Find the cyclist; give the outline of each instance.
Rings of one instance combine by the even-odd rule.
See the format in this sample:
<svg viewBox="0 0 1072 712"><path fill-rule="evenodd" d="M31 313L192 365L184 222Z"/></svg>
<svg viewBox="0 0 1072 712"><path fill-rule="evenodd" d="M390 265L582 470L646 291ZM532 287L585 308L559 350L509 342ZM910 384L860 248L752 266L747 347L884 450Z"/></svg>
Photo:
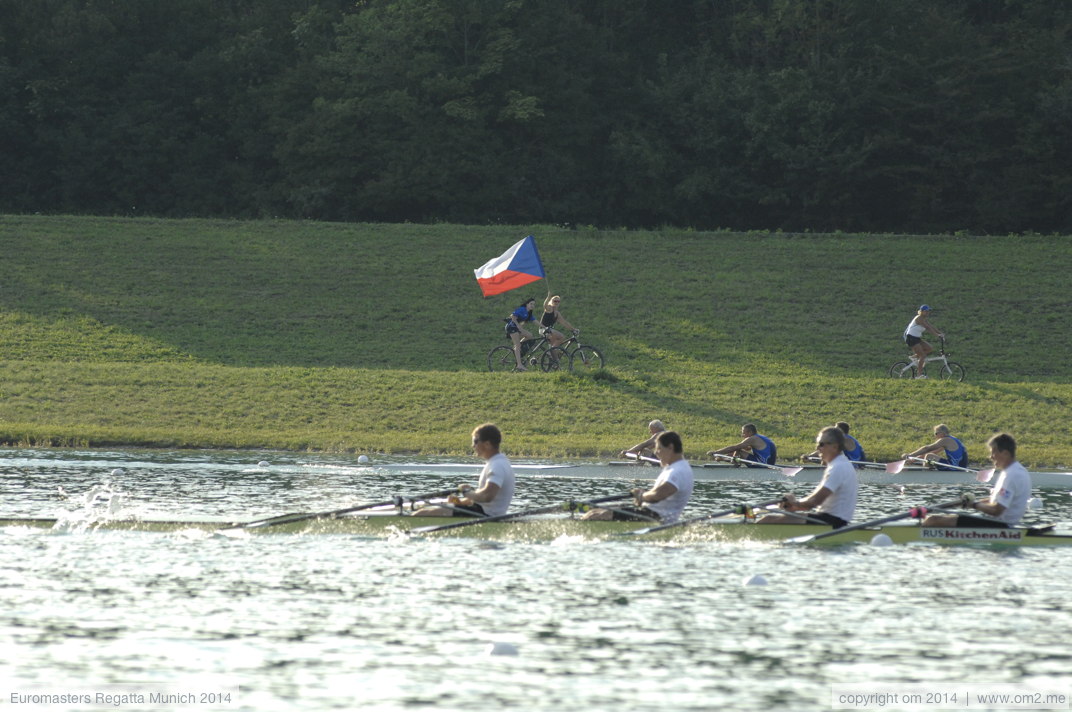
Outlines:
<svg viewBox="0 0 1072 712"><path fill-rule="evenodd" d="M561 296L555 295L547 298L544 303L544 311L540 321L540 333L548 338L552 348L556 347L564 343L566 339L564 335L553 328L556 323L560 323L572 331L573 335L579 334L579 330L570 324L559 311Z"/></svg>
<svg viewBox="0 0 1072 712"><path fill-rule="evenodd" d="M536 298L528 298L510 314L506 321L505 330L507 335L511 338L517 365L516 371L527 371L522 361L522 340L527 339L532 339L533 335L523 327L523 323L535 321L533 313L536 303Z"/></svg>
<svg viewBox="0 0 1072 712"><path fill-rule="evenodd" d="M924 370L927 356L933 351L933 347L921 338L927 330L944 339L944 334L931 325L927 319L931 309L928 305L924 304L919 307L916 315L910 322L903 335L903 339L914 354L917 365L917 379L927 379Z"/></svg>

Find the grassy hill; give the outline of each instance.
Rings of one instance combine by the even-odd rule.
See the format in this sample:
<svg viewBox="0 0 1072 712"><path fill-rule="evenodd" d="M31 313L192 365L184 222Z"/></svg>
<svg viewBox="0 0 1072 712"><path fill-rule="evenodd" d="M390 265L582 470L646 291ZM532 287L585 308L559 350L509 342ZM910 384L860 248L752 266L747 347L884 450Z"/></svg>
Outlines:
<svg viewBox="0 0 1072 712"><path fill-rule="evenodd" d="M847 419L873 458L885 459L929 441L931 426L944 421L968 443L973 462L983 459L983 441L998 428L1020 438L1026 464L1071 466L1072 342L1067 275L1072 263L1072 243L1064 237L887 236L568 229L545 226L390 225L4 216L0 218L0 440L12 444L275 448L368 451L464 452L472 426L489 419L503 426L510 454L601 457L642 439L647 421L656 416L682 432L691 455L736 441L741 423L755 421L787 457L808 450L818 428L836 419ZM543 297L548 288L563 296L562 311L609 360L603 376L487 373L484 355L503 340L502 319L527 295ZM883 376L889 364L906 353L899 336L920 302L934 306L932 321L949 334L951 355L968 370L965 383L893 381ZM483 300L471 271L528 233L536 235L549 281Z"/></svg>

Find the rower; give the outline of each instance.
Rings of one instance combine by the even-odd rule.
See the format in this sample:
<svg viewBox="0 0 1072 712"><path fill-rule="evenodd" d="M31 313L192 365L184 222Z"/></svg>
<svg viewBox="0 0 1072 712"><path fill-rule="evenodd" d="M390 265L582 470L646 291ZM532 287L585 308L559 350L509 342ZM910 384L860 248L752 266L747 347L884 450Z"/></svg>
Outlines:
<svg viewBox="0 0 1072 712"><path fill-rule="evenodd" d="M708 452L708 456L725 455L756 463L774 465L777 457L777 449L775 444L769 437L759 434L755 424L747 423L741 427L742 441L736 444ZM749 465L745 462L746 466L754 467L757 465Z"/></svg>
<svg viewBox="0 0 1072 712"><path fill-rule="evenodd" d="M650 421L648 425L650 436L646 440L620 452L620 456L627 457L631 455L636 456L639 462L641 456L652 455L654 450L656 438L658 434L666 431L666 428L660 419Z"/></svg>
<svg viewBox="0 0 1072 712"><path fill-rule="evenodd" d="M816 450L826 467L822 478L815 490L802 500L797 500L791 492L783 498L781 505L786 512L781 514L770 514L756 521L760 524L798 524L817 520L829 524L836 529L847 525L854 515L857 501L858 482L855 469L845 454L847 441L844 432L836 427L827 427L820 431L816 440ZM807 512L807 516L797 516L791 512Z"/></svg>
<svg viewBox="0 0 1072 712"><path fill-rule="evenodd" d="M991 527L1005 528L1018 525L1026 510L1031 491L1030 473L1016 460L1016 440L1008 433L998 433L986 443L990 450L990 458L1001 471L988 499L984 501L974 501L967 494L961 502L963 507L989 516L979 516L975 514L930 514L922 522L923 527Z"/></svg>
<svg viewBox="0 0 1072 712"><path fill-rule="evenodd" d="M936 440L909 453L902 454L901 459L922 458L965 469L968 465L968 458L965 447L959 439L951 435L948 425L940 424L934 427L934 435ZM935 469L942 470L952 469L943 467L939 463ZM944 452L945 456L938 459L938 453Z"/></svg>
<svg viewBox="0 0 1072 712"><path fill-rule="evenodd" d="M474 429L472 433L472 445L475 453L486 461L479 478L477 487L473 488L469 485L460 485L463 497L452 496L448 498L448 506L425 506L414 511L413 516L498 516L506 513L513 497L515 488L515 477L510 461L500 450L502 435L496 424L486 423Z"/></svg>
<svg viewBox="0 0 1072 712"><path fill-rule="evenodd" d="M844 421L839 421L835 425L838 429L842 431L846 439L846 448L845 455L851 462L856 463L866 461L866 455L862 446L856 438L850 435L850 427L848 423ZM821 459L819 450L815 450L810 453L801 456L801 460L810 460ZM857 463L856 468L861 466Z"/></svg>
<svg viewBox="0 0 1072 712"><path fill-rule="evenodd" d="M650 489L638 488L632 490L635 506L615 509L592 509L581 518L586 520L653 521L664 523L673 523L679 518L693 490L694 480L691 467L683 455L683 445L680 437L675 431L664 431L655 436L655 453L663 467Z"/></svg>

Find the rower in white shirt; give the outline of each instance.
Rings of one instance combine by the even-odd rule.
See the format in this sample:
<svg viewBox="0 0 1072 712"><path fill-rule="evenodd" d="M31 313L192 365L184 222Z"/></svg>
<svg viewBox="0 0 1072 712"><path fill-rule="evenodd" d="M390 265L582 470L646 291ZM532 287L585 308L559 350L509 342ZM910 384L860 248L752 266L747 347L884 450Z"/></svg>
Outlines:
<svg viewBox="0 0 1072 712"><path fill-rule="evenodd" d="M781 502L784 513L766 515L756 522L760 524L790 524L820 521L837 528L847 525L854 515L857 501L858 481L855 468L845 454L847 442L844 432L836 427L827 427L820 431L816 440L816 448L822 461L826 466L822 479L814 491L802 500L797 500L791 492ZM807 513L802 516L795 515L794 512Z"/></svg>
<svg viewBox="0 0 1072 712"><path fill-rule="evenodd" d="M680 436L674 431L662 431L655 436L655 453L663 467L650 489L636 488L631 492L635 506L628 506L615 509L594 509L586 513L583 520L656 521L662 523L672 523L678 520L692 493L694 485L694 476L690 465L683 455L683 446Z"/></svg>
<svg viewBox="0 0 1072 712"><path fill-rule="evenodd" d="M975 514L930 514L922 522L922 527L995 527L1006 528L1019 524L1026 510L1031 493L1030 473L1016 460L1017 443L1010 434L1000 433L990 438L987 444L990 450L990 459L1001 471L987 500L975 501L967 494L962 501L962 507L988 516L979 516Z"/></svg>

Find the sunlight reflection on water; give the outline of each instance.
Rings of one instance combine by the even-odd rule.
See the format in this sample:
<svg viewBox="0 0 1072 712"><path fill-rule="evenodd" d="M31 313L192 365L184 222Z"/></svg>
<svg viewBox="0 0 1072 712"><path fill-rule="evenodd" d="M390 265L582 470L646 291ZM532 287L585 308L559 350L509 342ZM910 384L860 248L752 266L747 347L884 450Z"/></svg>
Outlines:
<svg viewBox="0 0 1072 712"><path fill-rule="evenodd" d="M164 681L214 674L242 687L241 704L220 709L475 709L490 706L536 710L571 708L647 710L827 710L831 685L869 680L934 682L1070 680L1067 641L1072 638L1072 562L1062 549L1000 550L924 546L804 548L762 543L591 541L572 536L546 543L487 543L474 539L372 539L341 535L220 537L205 533L0 531L2 678L13 684ZM315 469L315 456L291 456L292 464L259 469L260 453L165 455L141 452L64 459L59 451L52 465L36 465L3 480L4 514L41 515L77 506L55 494L60 486L74 497L102 484L120 464L126 472L111 483L137 511L244 517L338 506L401 492L430 491L458 481L452 473L356 473L328 459ZM525 481L518 506L616 491L629 483L541 478ZM698 483L695 511L777 496L784 483ZM906 496L889 487L865 486L866 511L878 515L958 493L957 487L911 488ZM1068 493L1047 492L1046 517L1071 519ZM487 656L493 641L516 646L517 656ZM768 586L742 586L755 573L766 577Z"/></svg>

